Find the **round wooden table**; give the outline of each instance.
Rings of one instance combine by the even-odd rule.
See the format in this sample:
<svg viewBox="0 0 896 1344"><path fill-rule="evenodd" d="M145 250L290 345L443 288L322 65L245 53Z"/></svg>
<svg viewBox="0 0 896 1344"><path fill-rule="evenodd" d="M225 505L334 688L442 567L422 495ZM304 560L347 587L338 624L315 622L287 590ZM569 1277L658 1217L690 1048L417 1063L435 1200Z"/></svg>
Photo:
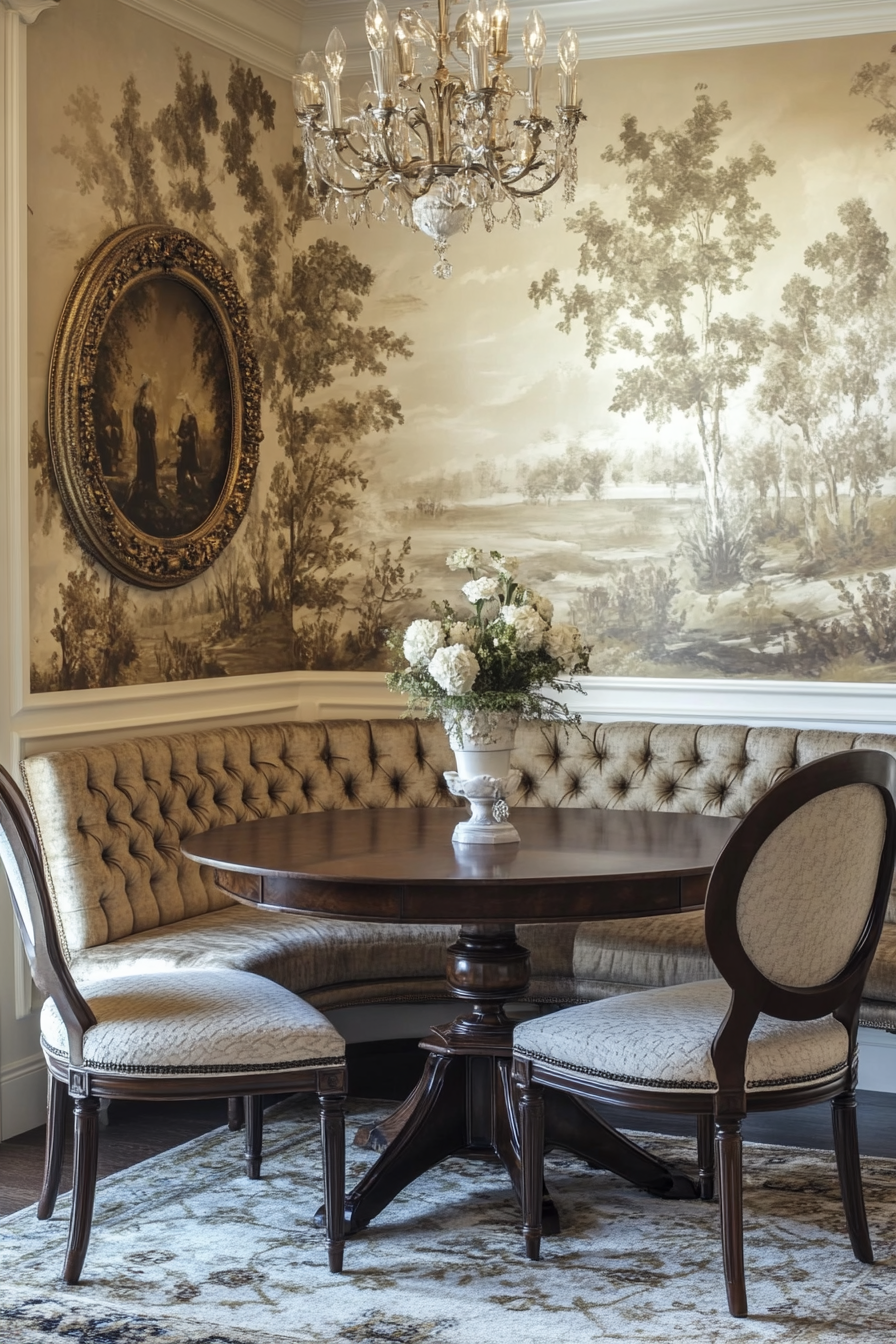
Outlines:
<svg viewBox="0 0 896 1344"><path fill-rule="evenodd" d="M410 1181L455 1152L498 1156L520 1194L519 1133L511 1073L512 1025L503 1007L526 992L530 977L530 954L516 939L516 924L571 922L677 912L702 905L709 873L737 820L688 814L544 808L517 810L515 819L521 842L491 847L452 845L457 808L424 808L307 813L239 823L190 837L181 845L185 856L213 867L217 885L237 899L260 908L363 921L460 924L460 933L447 952L446 980L463 1009L451 1023L436 1027L419 1043L429 1054L420 1083L399 1109L372 1136L381 1155L345 1202L350 1231L366 1226ZM694 1198L696 1186L617 1132L583 1102L559 1092L546 1092L545 1142L577 1153L594 1166L613 1171L642 1188L665 1197ZM545 1194L545 1231L558 1228L556 1210Z"/></svg>

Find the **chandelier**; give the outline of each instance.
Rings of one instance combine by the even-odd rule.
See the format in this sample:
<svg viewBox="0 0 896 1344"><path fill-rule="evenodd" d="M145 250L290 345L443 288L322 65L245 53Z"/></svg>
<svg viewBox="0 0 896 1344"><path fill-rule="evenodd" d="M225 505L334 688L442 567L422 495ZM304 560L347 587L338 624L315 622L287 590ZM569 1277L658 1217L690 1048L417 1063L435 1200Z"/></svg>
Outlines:
<svg viewBox="0 0 896 1344"><path fill-rule="evenodd" d="M347 45L336 27L330 32L323 61L312 51L299 60L292 84L297 121L302 132L308 191L322 218L332 222L343 210L350 223L393 217L433 238L438 256L433 274L447 279L452 271L445 252L451 235L468 229L477 209L488 232L497 220L520 227L520 201L532 200L537 221L550 211L543 195L562 178L564 201L573 200L576 181L575 134L583 115L577 96L578 38L569 28L559 42L559 101L554 122L542 113L541 77L547 37L541 15L533 9L523 29L522 46L529 73L525 90L515 86L507 73L510 11L505 0L498 0L490 14L480 0L472 0L450 29L450 0L438 0L438 30L417 9L401 8L393 28L382 0L370 0L365 14L373 82L364 85L355 105L341 95Z"/></svg>

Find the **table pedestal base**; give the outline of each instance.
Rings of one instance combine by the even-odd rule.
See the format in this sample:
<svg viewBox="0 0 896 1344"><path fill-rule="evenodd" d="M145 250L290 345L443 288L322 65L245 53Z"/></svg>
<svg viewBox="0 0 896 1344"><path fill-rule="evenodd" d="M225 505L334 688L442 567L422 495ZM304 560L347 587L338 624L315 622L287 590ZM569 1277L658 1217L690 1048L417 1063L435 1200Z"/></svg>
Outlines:
<svg viewBox="0 0 896 1344"><path fill-rule="evenodd" d="M517 1103L511 1074L513 1025L504 1012L504 1003L524 993L529 981L529 953L517 943L513 925L466 925L448 952L448 980L456 997L470 1001L468 1011L451 1023L435 1029L419 1044L430 1052L420 1082L404 1103L382 1123L358 1132L355 1142L380 1152L379 1158L346 1199L347 1233L362 1229L411 1182L444 1159L455 1154L497 1158L505 1167L519 1201L521 1193L520 1141ZM672 1170L618 1132L582 1102L566 1094L545 1089L545 1144L572 1151L595 1167L612 1171L640 1188L666 1198L696 1198L696 1185L686 1176ZM559 1230L558 1214L546 1191L543 1206L543 1227L546 1235Z"/></svg>

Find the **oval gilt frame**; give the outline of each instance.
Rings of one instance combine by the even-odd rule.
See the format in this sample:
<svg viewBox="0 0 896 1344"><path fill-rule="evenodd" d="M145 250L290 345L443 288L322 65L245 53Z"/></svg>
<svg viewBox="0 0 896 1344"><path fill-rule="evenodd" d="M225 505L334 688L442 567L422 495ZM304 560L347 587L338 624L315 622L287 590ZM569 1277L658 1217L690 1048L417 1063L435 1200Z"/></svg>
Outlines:
<svg viewBox="0 0 896 1344"><path fill-rule="evenodd" d="M261 433L261 379L246 306L232 273L201 240L178 228L138 225L120 230L106 239L83 266L67 299L54 342L50 369L48 419L50 447L60 493L79 542L114 574L132 584L153 590L183 585L212 565L232 538L247 510L257 468ZM191 525L177 535L158 535L126 514L110 488L108 449L105 474L95 422L95 382L104 334L114 311L138 286L169 280L185 286L207 308L220 341L218 379L230 387L229 454L216 469L214 488L221 492L208 500L206 517L189 516ZM185 448L177 472L179 494L185 481L198 500L202 501L199 476L187 476ZM156 459L155 415L152 411L151 457ZM156 492L155 461L151 467L152 491ZM118 414L119 438L127 433ZM197 461L195 438L190 461ZM140 476L139 456L134 484Z"/></svg>

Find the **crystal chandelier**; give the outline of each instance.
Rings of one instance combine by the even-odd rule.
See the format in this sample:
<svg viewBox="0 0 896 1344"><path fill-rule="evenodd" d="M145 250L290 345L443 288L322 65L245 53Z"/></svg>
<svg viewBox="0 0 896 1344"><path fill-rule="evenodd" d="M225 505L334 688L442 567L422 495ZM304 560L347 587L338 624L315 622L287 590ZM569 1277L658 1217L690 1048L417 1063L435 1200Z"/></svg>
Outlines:
<svg viewBox="0 0 896 1344"><path fill-rule="evenodd" d="M438 0L438 30L416 9L402 8L393 29L382 0L370 0L365 14L373 79L362 88L356 107L341 96L347 46L338 28L330 32L323 61L310 51L298 63L292 86L298 124L302 131L309 193L323 219L333 221L343 208L350 223L393 216L433 238L438 256L433 274L448 279L452 269L445 256L449 237L469 226L476 209L489 232L497 219L520 227L520 201L533 200L536 220L549 212L542 195L564 177L564 201L573 200L576 181L575 134L583 115L577 95L578 38L569 28L559 42L559 98L555 123L542 113L541 76L546 44L545 24L537 10L530 13L521 38L529 75L525 91L516 87L507 74L509 11L506 0L498 0L490 14L480 0L473 0L449 28L450 0Z"/></svg>

